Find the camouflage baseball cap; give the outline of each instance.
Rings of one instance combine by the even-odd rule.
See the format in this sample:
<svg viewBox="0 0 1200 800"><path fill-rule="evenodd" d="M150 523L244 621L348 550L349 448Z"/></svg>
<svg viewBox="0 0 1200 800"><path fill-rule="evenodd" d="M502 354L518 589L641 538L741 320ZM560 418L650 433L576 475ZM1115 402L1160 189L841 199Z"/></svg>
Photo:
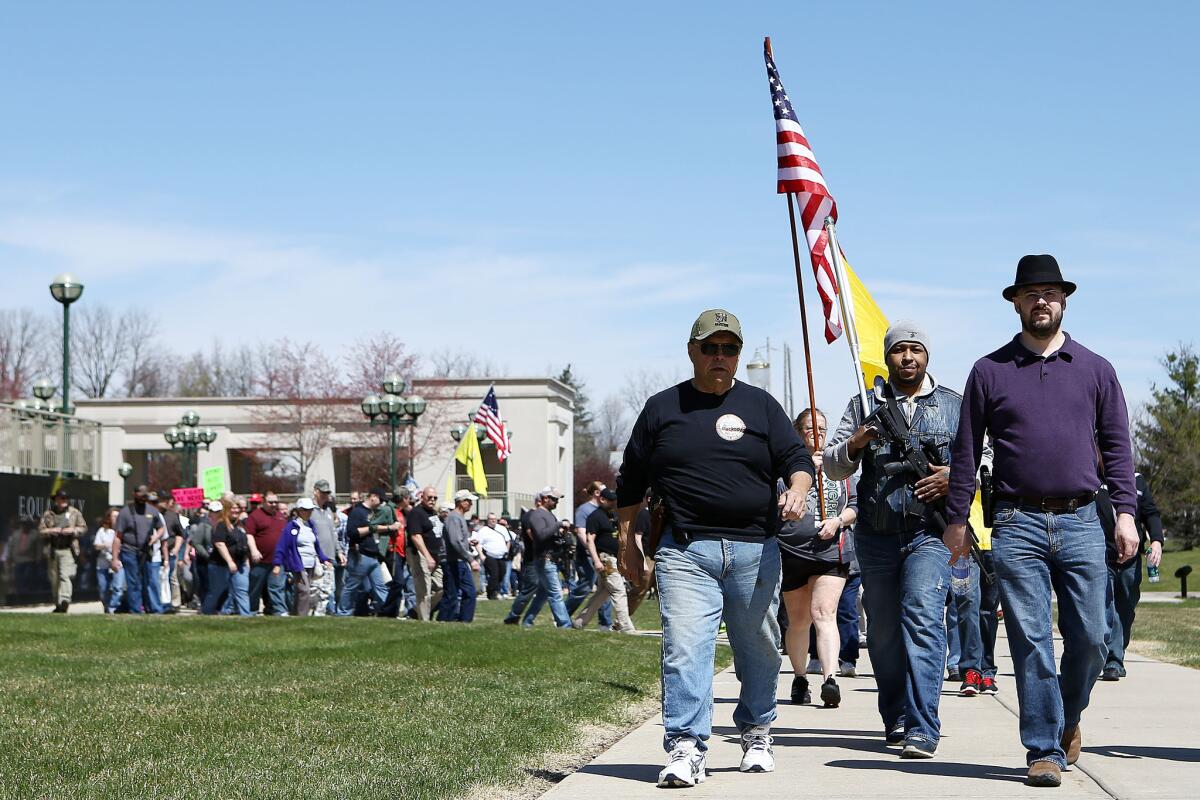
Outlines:
<svg viewBox="0 0 1200 800"><path fill-rule="evenodd" d="M729 312L722 309L714 309L705 311L698 316L691 329L690 340L700 341L718 332L727 332L736 336L739 341L743 341L740 323L736 316Z"/></svg>

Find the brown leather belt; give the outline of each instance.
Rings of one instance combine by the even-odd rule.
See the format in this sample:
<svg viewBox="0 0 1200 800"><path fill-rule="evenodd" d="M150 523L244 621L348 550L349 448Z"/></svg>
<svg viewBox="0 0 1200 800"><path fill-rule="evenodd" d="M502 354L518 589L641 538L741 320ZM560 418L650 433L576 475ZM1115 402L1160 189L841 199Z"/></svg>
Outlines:
<svg viewBox="0 0 1200 800"><path fill-rule="evenodd" d="M1073 513L1079 508L1093 502L1095 498L1095 492L1089 492L1073 497L1033 497L1003 494L996 494L996 501L1003 501L1010 502L1018 506L1035 508L1044 512L1055 513Z"/></svg>

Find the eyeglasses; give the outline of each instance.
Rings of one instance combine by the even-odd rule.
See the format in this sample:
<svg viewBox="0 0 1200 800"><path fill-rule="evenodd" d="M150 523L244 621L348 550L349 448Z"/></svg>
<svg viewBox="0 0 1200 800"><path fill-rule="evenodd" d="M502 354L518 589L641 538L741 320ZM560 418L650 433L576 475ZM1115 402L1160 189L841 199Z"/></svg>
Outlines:
<svg viewBox="0 0 1200 800"><path fill-rule="evenodd" d="M726 343L719 344L710 342L700 342L699 347L702 354L706 356L715 356L719 354L726 357L735 357L740 354L742 347L740 344Z"/></svg>
<svg viewBox="0 0 1200 800"><path fill-rule="evenodd" d="M1040 299L1045 299L1048 303L1053 302L1061 301L1065 295L1061 289L1055 288L1040 291L1034 290L1027 290L1020 292L1021 299L1027 302L1036 302Z"/></svg>

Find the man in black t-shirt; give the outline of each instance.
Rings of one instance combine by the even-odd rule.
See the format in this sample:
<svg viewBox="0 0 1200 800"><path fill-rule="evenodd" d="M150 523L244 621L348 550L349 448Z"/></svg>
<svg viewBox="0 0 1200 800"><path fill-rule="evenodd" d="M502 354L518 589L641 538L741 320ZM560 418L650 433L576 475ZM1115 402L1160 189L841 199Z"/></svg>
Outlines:
<svg viewBox="0 0 1200 800"><path fill-rule="evenodd" d="M767 392L734 379L743 342L740 324L732 313L719 309L703 312L693 325L687 346L694 377L649 398L634 425L617 481L621 571L633 584L642 584L646 571L645 557L632 540L631 527L649 488L666 503L668 520L656 552L645 554L655 559L663 625L662 659L664 744L670 756L657 781L663 787L690 787L704 779L707 742L712 733L712 688L714 644L722 617L736 655L742 690L733 717L742 739L742 772L766 772L774 769L770 727L776 716L776 694L780 661L777 610L781 573L779 548L775 535L780 519L795 519L803 512L814 472L812 458L779 403ZM777 496L776 482L783 478L787 490Z"/></svg>
<svg viewBox="0 0 1200 800"><path fill-rule="evenodd" d="M618 570L617 557L619 550L617 535L617 522L614 511L618 494L614 491L605 487L598 496L598 508L588 515L585 526L587 547L584 557L588 558L598 578L598 585L584 609L573 622L575 629L584 629L602 605L611 599L614 622L611 628L624 633L636 633L629 615L625 580Z"/></svg>
<svg viewBox="0 0 1200 800"><path fill-rule="evenodd" d="M426 486L421 493L419 501L406 513L406 527L408 539L406 549L406 561L413 580L416 598L415 609L417 618L424 621L430 621L433 608L440 604L443 580L442 570L439 564L443 556L444 548L443 539L437 534L434 522L437 512L437 491L431 486Z"/></svg>

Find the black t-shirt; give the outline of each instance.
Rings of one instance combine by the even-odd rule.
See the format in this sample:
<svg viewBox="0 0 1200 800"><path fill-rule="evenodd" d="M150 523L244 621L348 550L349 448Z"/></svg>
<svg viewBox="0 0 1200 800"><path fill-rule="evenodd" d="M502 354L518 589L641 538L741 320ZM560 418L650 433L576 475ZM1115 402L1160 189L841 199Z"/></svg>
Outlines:
<svg viewBox="0 0 1200 800"><path fill-rule="evenodd" d="M352 507L347 516L347 536L352 550L356 550L360 554L378 559L382 558L375 536L369 533L359 533L359 528L366 528L370 525L371 512L360 502Z"/></svg>
<svg viewBox="0 0 1200 800"><path fill-rule="evenodd" d="M598 553L607 553L615 557L619 553L618 540L616 535L617 527L617 521L612 512L602 508L598 508L587 517L586 528L587 534L595 536L595 546Z"/></svg>
<svg viewBox="0 0 1200 800"><path fill-rule="evenodd" d="M430 554L435 560L442 560L444 546L442 538L435 535L435 527L430 514L419 504L412 507L406 514L406 532L408 537L407 546L416 552L415 546L412 542L412 534L421 534L424 543Z"/></svg>
<svg viewBox="0 0 1200 800"><path fill-rule="evenodd" d="M214 563L223 562L215 546L219 543L225 543L231 557L239 568L246 562L249 556L249 547L247 534L240 525L236 525L231 529L223 522L218 522L212 531L213 554Z"/></svg>
<svg viewBox="0 0 1200 800"><path fill-rule="evenodd" d="M632 533L636 534L640 534L644 536L649 533L651 522L651 513L649 507L644 507L637 513L632 529Z"/></svg>
<svg viewBox="0 0 1200 800"><path fill-rule="evenodd" d="M718 537L753 541L775 535L778 525L776 479L788 480L795 472L815 473L811 456L779 403L768 392L738 381L723 396L699 391L687 380L650 398L636 421L625 452L618 480L618 503L621 508L640 504L649 486L667 503L669 525L693 535Z"/></svg>

